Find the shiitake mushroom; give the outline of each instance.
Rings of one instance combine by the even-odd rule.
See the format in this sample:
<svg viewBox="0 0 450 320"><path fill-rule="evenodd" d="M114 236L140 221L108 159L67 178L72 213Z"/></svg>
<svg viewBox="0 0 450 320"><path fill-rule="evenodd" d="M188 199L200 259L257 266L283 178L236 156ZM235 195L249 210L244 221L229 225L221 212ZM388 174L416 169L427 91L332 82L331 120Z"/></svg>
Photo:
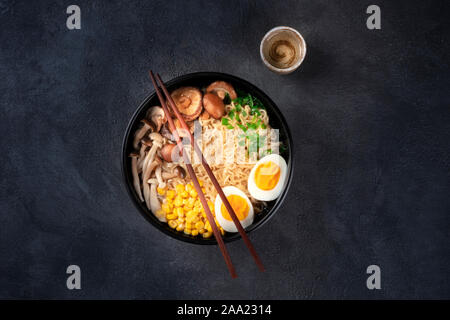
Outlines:
<svg viewBox="0 0 450 320"><path fill-rule="evenodd" d="M204 107L209 114L210 115L214 118L216 119L220 119L225 113L225 106L223 100L219 98L216 94L212 93L206 93L203 98L203 103Z"/></svg>
<svg viewBox="0 0 450 320"><path fill-rule="evenodd" d="M201 91L197 88L193 87L180 87L172 92L171 96L175 103L178 110L186 121L191 121L196 119L201 113L203 108L202 101L202 95Z"/></svg>
<svg viewBox="0 0 450 320"><path fill-rule="evenodd" d="M227 93L232 101L233 100L237 98L237 94L232 85L227 82L223 81L216 81L212 83L206 88L206 93L215 93L220 99L224 100L224 99Z"/></svg>

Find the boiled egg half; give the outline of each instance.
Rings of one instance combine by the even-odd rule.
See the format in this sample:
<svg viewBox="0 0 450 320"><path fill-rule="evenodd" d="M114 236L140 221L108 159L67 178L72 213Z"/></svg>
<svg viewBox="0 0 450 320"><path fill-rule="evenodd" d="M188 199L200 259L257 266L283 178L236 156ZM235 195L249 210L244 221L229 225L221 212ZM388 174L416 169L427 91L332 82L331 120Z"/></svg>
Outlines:
<svg viewBox="0 0 450 320"><path fill-rule="evenodd" d="M276 199L281 193L286 182L287 168L286 162L279 154L272 154L266 156L259 160L251 170L248 180L248 191L253 198L263 201L270 201Z"/></svg>
<svg viewBox="0 0 450 320"><path fill-rule="evenodd" d="M254 210L252 205L250 201L244 192L237 188L233 186L228 186L223 188L223 191L228 201L232 207L241 224L243 228L245 228L252 224L254 219ZM217 221L224 230L228 232L238 232L238 231L228 211L222 201L222 200L218 194L215 201L215 214Z"/></svg>

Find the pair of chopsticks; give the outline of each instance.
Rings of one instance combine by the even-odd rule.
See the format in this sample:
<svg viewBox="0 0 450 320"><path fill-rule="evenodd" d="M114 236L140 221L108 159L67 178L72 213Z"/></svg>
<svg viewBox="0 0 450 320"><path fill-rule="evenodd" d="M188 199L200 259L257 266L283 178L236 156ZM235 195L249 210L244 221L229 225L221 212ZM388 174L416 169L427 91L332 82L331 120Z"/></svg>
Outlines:
<svg viewBox="0 0 450 320"><path fill-rule="evenodd" d="M263 265L247 235L228 200L213 173L196 142L186 123L177 108L176 105L160 77L159 74L156 74L156 80L152 71L150 71L150 77L168 121L169 129L173 135L181 152L189 174L192 180L194 186L199 196L200 200L213 231L213 233L224 258L230 273L234 279L237 275L224 242L215 222L214 218L210 210L205 196L201 188L189 158L185 151L176 127L174 123L165 100L156 81L157 80L173 112L176 116L182 127L189 135L187 135L194 150L201 161L203 166L231 217L237 229L254 259L260 271L264 271Z"/></svg>

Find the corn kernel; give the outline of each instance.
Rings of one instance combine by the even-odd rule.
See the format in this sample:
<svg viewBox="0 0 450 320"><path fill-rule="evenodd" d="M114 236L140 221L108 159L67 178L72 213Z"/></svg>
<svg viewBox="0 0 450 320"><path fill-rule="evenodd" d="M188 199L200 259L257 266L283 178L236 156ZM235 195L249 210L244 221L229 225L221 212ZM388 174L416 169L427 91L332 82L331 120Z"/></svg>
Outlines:
<svg viewBox="0 0 450 320"><path fill-rule="evenodd" d="M176 193L174 190L168 190L166 194L166 198L169 199L173 199L175 197Z"/></svg>
<svg viewBox="0 0 450 320"><path fill-rule="evenodd" d="M212 236L212 232L207 232L202 234L203 238L208 238Z"/></svg>
<svg viewBox="0 0 450 320"><path fill-rule="evenodd" d="M204 228L204 223L202 221L198 221L195 225L195 228L199 230Z"/></svg>
<svg viewBox="0 0 450 320"><path fill-rule="evenodd" d="M206 232L206 230L205 229L201 229L197 231L200 233L198 234L202 234Z"/></svg>
<svg viewBox="0 0 450 320"><path fill-rule="evenodd" d="M195 203L195 199L193 198L189 198L187 201L187 205L192 208L194 207Z"/></svg>
<svg viewBox="0 0 450 320"><path fill-rule="evenodd" d="M203 184L203 181L201 180L199 180L199 184L202 188Z"/></svg>
<svg viewBox="0 0 450 320"><path fill-rule="evenodd" d="M180 193L180 196L183 198L188 198L189 197L189 193L186 191L184 191Z"/></svg>
<svg viewBox="0 0 450 320"><path fill-rule="evenodd" d="M174 213L172 214L167 214L166 216L167 220L173 220L178 218L178 215Z"/></svg>
<svg viewBox="0 0 450 320"><path fill-rule="evenodd" d="M160 195L164 195L166 191L164 188L161 188L157 187L157 193Z"/></svg>
<svg viewBox="0 0 450 320"><path fill-rule="evenodd" d="M186 234L190 234L191 233L191 229L186 229L185 227L184 232Z"/></svg>
<svg viewBox="0 0 450 320"><path fill-rule="evenodd" d="M194 198L197 197L198 194L197 194L196 190L191 190L189 193L190 196Z"/></svg>
<svg viewBox="0 0 450 320"><path fill-rule="evenodd" d="M186 191L189 192L192 190L193 190L193 186L191 184L187 184L189 185L186 185Z"/></svg>
<svg viewBox="0 0 450 320"><path fill-rule="evenodd" d="M161 206L162 210L166 213L170 213L172 211L170 207L170 204L168 203L163 203Z"/></svg>
<svg viewBox="0 0 450 320"><path fill-rule="evenodd" d="M179 224L176 228L177 231L183 231L184 229L184 224L180 223L182 224Z"/></svg>
<svg viewBox="0 0 450 320"><path fill-rule="evenodd" d="M194 224L198 222L200 219L198 216L194 216L192 219L192 223L194 223Z"/></svg>
<svg viewBox="0 0 450 320"><path fill-rule="evenodd" d="M182 201L183 200L180 196L176 196L174 201L174 205L177 207L183 206L181 205L183 204Z"/></svg>
<svg viewBox="0 0 450 320"><path fill-rule="evenodd" d="M168 221L169 228L170 226L173 230L174 229L178 226L178 222L175 220L172 220Z"/></svg>
<svg viewBox="0 0 450 320"><path fill-rule="evenodd" d="M178 220L179 225L180 224L185 222L185 219L182 217L178 217L177 222Z"/></svg>
<svg viewBox="0 0 450 320"><path fill-rule="evenodd" d="M199 232L197 231L199 230L193 229L191 232L191 233L193 236L197 236Z"/></svg>
<svg viewBox="0 0 450 320"><path fill-rule="evenodd" d="M160 209L157 209L156 214L156 216L161 217L165 216L165 214L166 214L164 210Z"/></svg>
<svg viewBox="0 0 450 320"><path fill-rule="evenodd" d="M187 213L188 212L192 210L186 205L182 206L184 207L180 207L183 211L186 215Z"/></svg>
<svg viewBox="0 0 450 320"><path fill-rule="evenodd" d="M184 185L180 184L179 183L176 187L176 191L177 193L181 193L185 191L185 189Z"/></svg>

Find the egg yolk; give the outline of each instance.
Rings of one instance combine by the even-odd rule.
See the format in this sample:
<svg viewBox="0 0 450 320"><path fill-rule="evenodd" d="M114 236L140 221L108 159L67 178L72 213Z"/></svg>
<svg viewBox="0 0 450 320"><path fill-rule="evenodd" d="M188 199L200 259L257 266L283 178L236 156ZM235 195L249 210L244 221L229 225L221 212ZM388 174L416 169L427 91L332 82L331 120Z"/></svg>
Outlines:
<svg viewBox="0 0 450 320"><path fill-rule="evenodd" d="M228 195L227 198L235 213L237 217L240 221L245 219L247 217L249 210L249 206L246 200L242 197L238 195ZM232 221L232 219L229 214L229 213L224 204L222 202L221 207L221 211L223 218L227 220Z"/></svg>
<svg viewBox="0 0 450 320"><path fill-rule="evenodd" d="M271 190L277 185L280 178L281 169L277 164L271 161L269 161L261 164L256 168L255 173L255 178L254 176L256 186L260 189L265 190Z"/></svg>

